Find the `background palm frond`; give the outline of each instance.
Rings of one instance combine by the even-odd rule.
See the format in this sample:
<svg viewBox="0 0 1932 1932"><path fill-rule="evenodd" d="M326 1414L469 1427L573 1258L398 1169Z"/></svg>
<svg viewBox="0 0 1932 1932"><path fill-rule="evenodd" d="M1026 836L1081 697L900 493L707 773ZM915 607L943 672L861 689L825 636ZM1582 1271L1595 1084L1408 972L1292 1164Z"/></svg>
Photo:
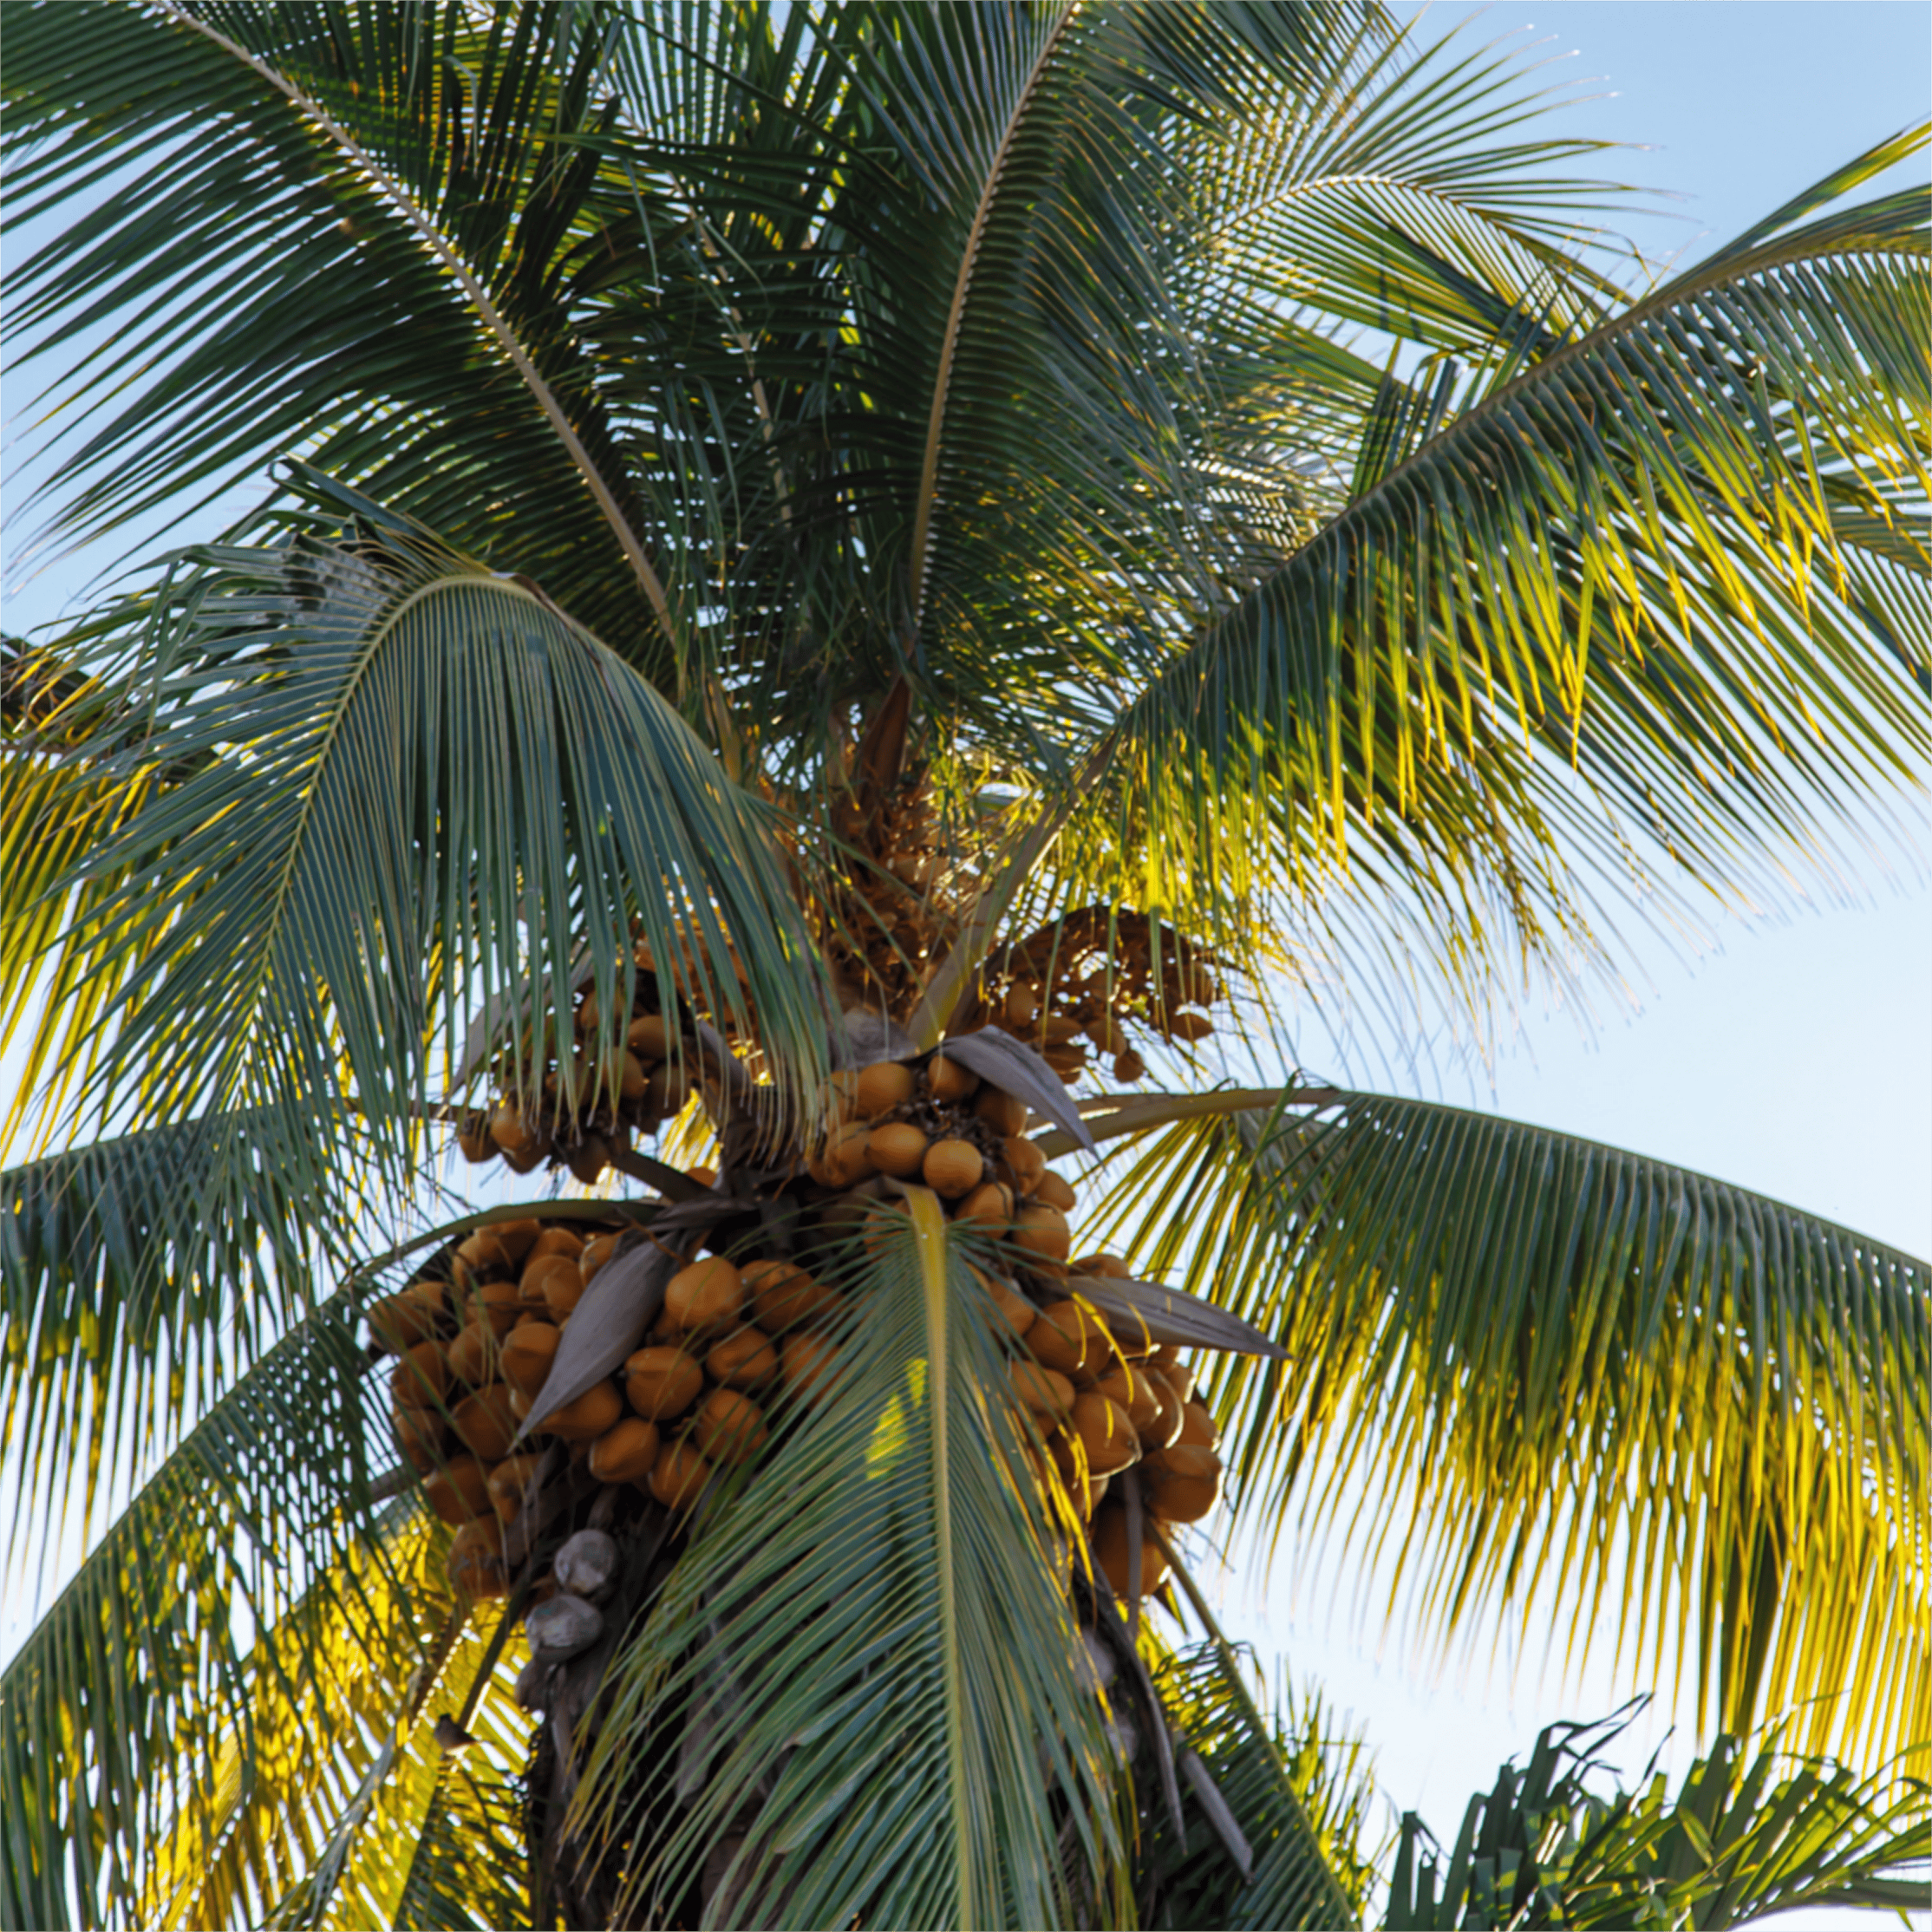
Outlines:
<svg viewBox="0 0 1932 1932"><path fill-rule="evenodd" d="M1212 1385L1248 1518L1328 1524L1361 1552L1385 1560L1428 1627L1445 1634L1514 1603L1526 1623L1547 1616L1572 1659L1609 1644L1634 1667L1690 1678L1707 1722L1739 1733L1766 1713L1803 1705L1792 1734L1811 1750L1917 1747L1932 1673L1926 1629L1928 1443L1932 1441L1932 1287L1924 1262L1722 1182L1566 1135L1422 1101L1352 1094L1326 1119L1285 1112L1196 1121L1144 1137L1097 1215L1156 1266L1260 1327L1289 1352L1284 1363L1230 1362Z"/></svg>
<svg viewBox="0 0 1932 1932"><path fill-rule="evenodd" d="M1504 1765L1493 1791L1471 1798L1455 1845L1446 1856L1413 1812L1403 1817L1385 1923L1389 1932L1533 1926L1722 1928L1805 1906L1838 1904L1907 1909L1924 1898L1925 1884L1906 1875L1932 1859L1932 1831L1922 1779L1865 1778L1829 1760L1792 1759L1772 1735L1756 1749L1726 1733L1688 1767L1674 1796L1654 1766L1639 1789L1599 1797L1586 1782L1622 1726L1615 1719L1596 1724L1557 1723L1541 1733L1526 1767Z"/></svg>

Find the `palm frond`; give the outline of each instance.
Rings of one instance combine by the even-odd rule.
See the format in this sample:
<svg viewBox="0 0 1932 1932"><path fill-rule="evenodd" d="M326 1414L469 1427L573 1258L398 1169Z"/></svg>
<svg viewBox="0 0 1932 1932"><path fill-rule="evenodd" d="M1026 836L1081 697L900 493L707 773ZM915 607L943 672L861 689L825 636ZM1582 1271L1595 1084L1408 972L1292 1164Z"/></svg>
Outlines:
<svg viewBox="0 0 1932 1932"><path fill-rule="evenodd" d="M483 20L462 8L345 4L267 10L217 3L206 5L30 7L16 19L6 77L16 222L75 210L75 220L17 268L11 322L29 361L80 327L112 323L113 356L134 356L145 372L131 393L88 356L56 380L42 403L62 413L66 448L51 480L54 537L95 535L195 490L202 501L292 447L549 588L655 679L675 683L677 662L637 565L664 534L648 519L591 362L571 330L570 284L612 217L589 206L612 114L609 42L618 16L610 7L533 7Z"/></svg>
<svg viewBox="0 0 1932 1932"><path fill-rule="evenodd" d="M1090 809L1097 853L1084 867L1063 841L1070 894L1089 895L1158 855L1158 891L1229 926L1228 906L1286 921L1354 871L1380 908L1385 875L1430 903L1449 956L1557 949L1579 929L1574 885L1543 859L1553 843L1615 887L1694 888L1726 901L1778 897L1794 853L1832 869L1831 835L1931 748L1922 636L1886 616L1868 552L1847 552L1854 512L1908 562L1889 594L1922 603L1928 460L1923 356L1910 319L1925 302L1926 197L1904 193L1732 251L1533 354L1492 360L1438 428L1399 461L1370 463L1357 493L1121 710L1113 783ZM1493 916L1454 932L1471 906Z"/></svg>
<svg viewBox="0 0 1932 1932"><path fill-rule="evenodd" d="M413 1116L462 1061L460 1034L474 1011L503 1008L512 1019L518 1091L535 1092L530 1055L558 1045L547 987L570 986L581 956L609 1010L633 982L632 925L683 995L760 1041L794 1096L824 1056L824 1011L773 815L724 779L708 752L651 688L531 585L499 577L337 486L338 524L283 545L202 552L114 672L121 689L153 707L157 728L123 758L203 763L185 781L150 800L86 865L128 879L92 913L94 927L145 959L141 973L108 1008L114 1051L88 1098L101 1113L170 1121L220 1109L274 1108L305 1123L317 1108L359 1109L379 1149L405 1149Z"/></svg>
<svg viewBox="0 0 1932 1932"><path fill-rule="evenodd" d="M208 1410L103 1537L0 1676L0 1789L5 1790L5 1917L22 1925L95 1924L131 1916L163 1840L190 1824L212 1844L211 1815L225 1791L246 1792L267 1767L255 1720L263 1672L253 1666L254 1633L275 1633L284 1611L303 1607L264 1665L291 1700L324 1682L360 1648L380 1651L387 1635L365 1622L394 1587L395 1562L368 1529L366 1357L356 1341L348 1298L339 1295L293 1328Z"/></svg>
<svg viewBox="0 0 1932 1932"><path fill-rule="evenodd" d="M1182 1928L1216 1925L1246 1928L1361 1924L1375 1875L1362 1842L1372 1787L1360 1762L1361 1743L1341 1739L1319 1700L1298 1705L1292 1698L1269 1716L1264 1686L1260 1704L1230 1673L1230 1659L1211 1643L1165 1655L1155 1674L1156 1689L1172 1714L1183 1746L1197 1755L1232 1812L1254 1855L1253 1877L1244 1882L1207 1821L1192 1786L1183 1788L1189 1829L1182 1844L1164 1827L1143 1850L1143 1869L1152 1879L1156 1909L1143 1923Z"/></svg>
<svg viewBox="0 0 1932 1932"><path fill-rule="evenodd" d="M332 1141L353 1149L360 1137L354 1122L310 1119L291 1136L279 1111L203 1118L47 1156L0 1175L0 1416L4 1418L14 1514L8 1557L28 1531L53 1546L55 1529L89 1523L103 1475L140 1465L185 1416L204 1408L310 1304L317 1267L348 1253L364 1201L339 1183L336 1163L316 1153Z"/></svg>
<svg viewBox="0 0 1932 1932"><path fill-rule="evenodd" d="M1419 1101L1355 1093L1320 1118L1249 1113L1145 1134L1099 1215L1139 1241L1139 1258L1253 1322L1288 1351L1285 1363L1230 1362L1212 1389L1246 1511L1328 1525L1348 1545L1380 1560L1427 1627L1446 1635L1505 1604L1544 1624L1570 1661L1609 1652L1628 1667L1688 1680L1708 1728L1747 1729L1761 1713L1803 1706L1795 1735L1812 1749L1918 1747L1932 1665L1925 1634L1932 1293L1926 1264L1808 1215L1700 1175L1547 1130Z"/></svg>
<svg viewBox="0 0 1932 1932"><path fill-rule="evenodd" d="M1597 1796L1586 1781L1623 1725L1614 1719L1596 1724L1558 1723L1541 1732L1527 1766L1503 1766L1493 1791L1471 1798L1455 1845L1446 1856L1413 1812L1403 1818L1385 1924L1390 1932L1448 1927L1490 1932L1525 1924L1723 1928L1805 1906L1854 1905L1906 1910L1924 1897L1925 1884L1908 1875L1932 1861L1932 1831L1922 1779L1862 1778L1829 1759L1792 1759L1774 1735L1759 1739L1756 1752L1728 1734L1688 1768L1675 1795L1655 1767L1638 1790Z"/></svg>
<svg viewBox="0 0 1932 1932"><path fill-rule="evenodd" d="M881 1212L850 1264L864 1313L839 1335L837 1382L816 1408L780 1415L777 1444L743 1486L711 1500L661 1599L612 1669L612 1694L578 1802L582 1828L602 1841L630 1912L700 1911L697 1884L707 1855L722 1842L731 1862L706 1890L704 1921L812 1927L859 1918L897 1925L1070 1923L1080 1896L1106 1899L1120 1852L1100 1704L1074 1668L1080 1639L1054 1571L1021 1427L1003 1397L1007 1364L960 1252L902 1212Z"/></svg>

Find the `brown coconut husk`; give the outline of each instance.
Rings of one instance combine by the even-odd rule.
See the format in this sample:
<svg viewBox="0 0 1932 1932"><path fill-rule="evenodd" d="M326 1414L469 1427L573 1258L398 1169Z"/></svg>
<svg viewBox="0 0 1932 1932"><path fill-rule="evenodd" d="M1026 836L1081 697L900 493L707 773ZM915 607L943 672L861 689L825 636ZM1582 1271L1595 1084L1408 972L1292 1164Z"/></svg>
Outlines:
<svg viewBox="0 0 1932 1932"><path fill-rule="evenodd" d="M624 1363L625 1396L631 1407L643 1419L662 1422L684 1413L697 1399L704 1387L704 1374L697 1360L682 1348L669 1345L652 1345L633 1353Z"/></svg>
<svg viewBox="0 0 1932 1932"><path fill-rule="evenodd" d="M661 1448L659 1431L656 1424L636 1417L623 1418L591 1443L587 1459L590 1472L601 1484L645 1483L655 1466Z"/></svg>
<svg viewBox="0 0 1932 1932"><path fill-rule="evenodd" d="M422 1486L424 1498L434 1513L444 1522L454 1528L492 1509L484 1464L473 1455L462 1455L453 1459L428 1478Z"/></svg>

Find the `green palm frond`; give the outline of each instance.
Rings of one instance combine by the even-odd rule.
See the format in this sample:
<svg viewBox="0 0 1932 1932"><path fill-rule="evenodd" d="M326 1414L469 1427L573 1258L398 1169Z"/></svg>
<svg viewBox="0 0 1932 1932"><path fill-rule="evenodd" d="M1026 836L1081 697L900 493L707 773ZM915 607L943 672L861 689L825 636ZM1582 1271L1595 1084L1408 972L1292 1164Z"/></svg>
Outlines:
<svg viewBox="0 0 1932 1932"><path fill-rule="evenodd" d="M355 1339L348 1299L338 1295L292 1329L208 1410L105 1534L0 1676L0 1790L4 1790L4 1916L17 1925L95 1924L131 1911L162 1843L190 1824L210 1842L209 1817L226 1790L247 1792L264 1766L254 1720L261 1689L251 1632L276 1633L284 1611L304 1606L264 1664L291 1700L326 1681L348 1655L388 1641L362 1621L395 1586L395 1561L366 1529L369 1415L362 1390L369 1361Z"/></svg>
<svg viewBox="0 0 1932 1932"><path fill-rule="evenodd" d="M521 1818L513 1785L467 1759L441 1768L392 1922L413 1932L517 1932L528 1922L528 1902L515 1877L524 1850Z"/></svg>
<svg viewBox="0 0 1932 1932"><path fill-rule="evenodd" d="M309 1121L291 1137L278 1111L199 1119L49 1156L0 1174L0 1410L4 1418L14 1510L9 1557L25 1531L44 1537L69 1518L88 1523L104 1474L139 1465L186 1414L203 1409L310 1303L317 1266L348 1252L362 1200L343 1191L317 1146L359 1139L354 1122Z"/></svg>
<svg viewBox="0 0 1932 1932"><path fill-rule="evenodd" d="M1500 902L1504 929L1535 941L1550 884L1535 860L1554 835L1610 881L1684 878L1722 898L1779 892L1780 854L1831 859L1826 832L1929 749L1923 633L1885 617L1884 597L1922 604L1928 461L1924 359L1908 319L1925 301L1926 196L1894 195L1722 256L1534 357L1491 362L1439 429L1367 485L1123 709L1102 837L1117 871L1152 851L1169 903L1218 907L1271 886L1323 884L1360 858L1453 906L1459 892ZM1852 516L1884 533L1896 562L1846 545ZM1439 891L1416 851L1446 868Z"/></svg>
<svg viewBox="0 0 1932 1932"><path fill-rule="evenodd" d="M571 330L571 287L611 216L588 205L610 116L610 7L534 7L483 19L460 7L185 5L85 5L23 9L9 39L9 146L17 157L10 217L25 222L81 203L88 212L18 267L11 323L30 359L79 326L113 322L117 348L152 371L133 389L101 388L91 358L56 381L44 404L63 411L66 452L53 480L55 535L99 532L199 487L207 498L292 447L509 568L532 575L655 679L677 676L643 544L656 544L590 360Z"/></svg>
<svg viewBox="0 0 1932 1932"><path fill-rule="evenodd" d="M1213 1387L1247 1511L1328 1526L1365 1555L1384 1559L1432 1627L1446 1633L1509 1603L1557 1631L1570 1659L1611 1648L1634 1667L1690 1678L1706 1723L1739 1732L1766 1713L1804 1706L1795 1735L1813 1749L1920 1747L1932 1678L1926 1598L1932 1289L1926 1264L1806 1214L1699 1174L1547 1130L1421 1101L1352 1093L1327 1119L1252 1113L1141 1133L1099 1217L1139 1241L1140 1256L1259 1326L1289 1352L1285 1363L1231 1363Z"/></svg>
<svg viewBox="0 0 1932 1932"><path fill-rule="evenodd" d="M157 728L124 757L202 764L184 782L153 798L86 863L128 880L92 912L92 927L145 959L141 974L108 1009L114 1049L91 1098L101 1111L166 1121L219 1109L276 1108L304 1125L320 1109L360 1110L373 1138L393 1150L409 1144L413 1108L437 1098L463 1058L460 1032L479 1009L506 1013L519 1069L559 1024L545 989L570 985L580 956L608 1005L633 981L632 923L684 995L760 1039L783 1075L808 1080L824 1054L824 1011L773 813L725 780L709 753L652 689L530 584L503 578L339 487L349 526L276 546L201 552L114 675L132 701L153 705Z"/></svg>
<svg viewBox="0 0 1932 1932"><path fill-rule="evenodd" d="M1728 1734L1689 1766L1674 1796L1654 1768L1640 1789L1599 1797L1586 1782L1622 1726L1615 1719L1601 1723L1551 1725L1540 1734L1527 1766L1503 1766L1493 1791L1471 1798L1456 1844L1445 1857L1414 1813L1404 1814L1385 1923L1389 1932L1422 1932L1435 1927L1490 1932L1539 1925L1720 1929L1805 1906L1848 1905L1907 1910L1924 1899L1925 1883L1909 1875L1932 1863L1932 1831L1922 1779L1864 1778L1828 1759L1792 1759L1772 1734L1753 1752Z"/></svg>
<svg viewBox="0 0 1932 1932"><path fill-rule="evenodd" d="M1253 1856L1253 1877L1244 1883L1211 1824L1201 1818L1199 1800L1191 1784L1182 1789L1189 1827L1185 1844L1176 1844L1165 1824L1144 1850L1144 1869L1152 1873L1156 1909L1141 1922L1152 1926L1258 1928L1363 1923L1375 1874L1363 1838L1372 1792L1356 1742L1340 1738L1319 1699L1299 1705L1292 1697L1271 1716L1240 1683L1230 1682L1233 1659L1212 1643L1166 1655L1155 1675L1156 1688L1172 1715L1180 1743L1198 1756L1237 1820Z"/></svg>
<svg viewBox="0 0 1932 1932"><path fill-rule="evenodd" d="M897 1926L1073 1923L1081 1894L1112 1912L1111 1873L1121 1854L1100 1706L1074 1669L1079 1640L1048 1551L1002 1355L980 1289L942 1232L892 1211L878 1216L852 1266L856 1302L865 1312L839 1334L838 1382L817 1408L781 1417L781 1446L737 1492L715 1498L648 1621L612 1668L613 1694L578 1805L584 1827L606 1841L629 1913L675 1910L724 1833L736 1855L705 1921L811 1927L860 1919ZM708 1706L719 1730L682 1803L676 1792ZM645 1725L666 1727L660 1745L647 1745Z"/></svg>

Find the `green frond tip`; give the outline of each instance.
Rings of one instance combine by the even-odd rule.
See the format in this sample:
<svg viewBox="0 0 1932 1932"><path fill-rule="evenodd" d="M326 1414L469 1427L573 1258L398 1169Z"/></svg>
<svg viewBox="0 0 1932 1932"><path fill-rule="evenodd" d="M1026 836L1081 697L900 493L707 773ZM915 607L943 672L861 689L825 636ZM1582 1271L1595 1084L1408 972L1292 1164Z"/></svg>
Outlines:
<svg viewBox="0 0 1932 1932"><path fill-rule="evenodd" d="M1528 1923L1596 1928L1720 1929L1806 1906L1866 1906L1904 1911L1922 1902L1932 1870L1931 1788L1919 1777L1861 1777L1840 1764L1786 1755L1775 1732L1749 1741L1722 1734L1687 1770L1674 1796L1655 1763L1635 1791L1591 1789L1604 1750L1629 1720L1615 1717L1596 1723L1557 1723L1541 1732L1527 1766L1504 1765L1492 1792L1471 1798L1453 1847L1446 1850L1412 1811L1402 1818L1385 1922L1388 1932L1497 1932Z"/></svg>

